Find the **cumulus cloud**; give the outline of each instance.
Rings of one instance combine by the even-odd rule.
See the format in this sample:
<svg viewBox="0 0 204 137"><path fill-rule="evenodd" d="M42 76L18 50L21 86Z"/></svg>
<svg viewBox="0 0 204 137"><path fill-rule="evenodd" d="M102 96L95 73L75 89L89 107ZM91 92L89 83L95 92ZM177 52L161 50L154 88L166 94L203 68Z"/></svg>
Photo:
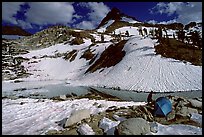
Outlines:
<svg viewBox="0 0 204 137"><path fill-rule="evenodd" d="M18 22L17 22L15 17L13 16L17 14L17 11L20 11L20 5L22 5L25 3L23 2L2 2L2 19L3 21L15 24L18 24Z"/></svg>
<svg viewBox="0 0 204 137"><path fill-rule="evenodd" d="M18 24L18 26L20 26L24 29L29 29L33 28L31 24L28 22L26 22L22 20L17 20Z"/></svg>
<svg viewBox="0 0 204 137"><path fill-rule="evenodd" d="M83 26L84 29L91 29L98 27L97 26L101 21L107 14L110 10L111 9L102 2L81 2L83 3L78 3L78 7L79 6L89 9L90 12L86 15L88 15L88 20L80 22L80 23L75 26ZM86 27L87 25L87 28Z"/></svg>
<svg viewBox="0 0 204 137"><path fill-rule="evenodd" d="M150 13L155 14L153 13L168 14L166 15L170 16L175 13L178 16L176 20L178 21L176 22L182 22L180 23L186 24L192 21L199 22L203 21L202 20L202 2L168 2L170 3L159 2L156 6L151 9L150 8Z"/></svg>
<svg viewBox="0 0 204 137"><path fill-rule="evenodd" d="M26 13L25 14L27 18L27 21L34 24L40 25L55 24L59 23L60 24L66 24L72 22L72 19L75 12L73 5L72 4L74 3L66 2L30 2L28 3L30 7Z"/></svg>
<svg viewBox="0 0 204 137"><path fill-rule="evenodd" d="M155 20L150 20L146 22L152 24L157 24L157 21Z"/></svg>
<svg viewBox="0 0 204 137"><path fill-rule="evenodd" d="M89 21L83 21L77 24L76 25L75 27L77 28L84 29L93 29L95 27L93 22Z"/></svg>
<svg viewBox="0 0 204 137"><path fill-rule="evenodd" d="M163 21L159 22L155 20L151 20L147 21L147 23L154 24L169 24L177 22L177 20L175 19L174 19L167 21Z"/></svg>

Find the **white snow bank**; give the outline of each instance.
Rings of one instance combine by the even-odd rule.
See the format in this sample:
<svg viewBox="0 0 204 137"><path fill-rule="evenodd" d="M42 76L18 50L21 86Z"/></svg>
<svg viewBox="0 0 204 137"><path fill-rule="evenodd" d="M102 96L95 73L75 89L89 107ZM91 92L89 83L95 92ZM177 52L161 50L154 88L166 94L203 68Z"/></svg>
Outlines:
<svg viewBox="0 0 204 137"><path fill-rule="evenodd" d="M197 113L191 113L191 115L190 119L200 124L201 126L202 124L202 115Z"/></svg>
<svg viewBox="0 0 204 137"><path fill-rule="evenodd" d="M109 20L106 24L98 29L97 28L97 32L105 32L107 27L111 25L114 21L115 20Z"/></svg>
<svg viewBox="0 0 204 137"><path fill-rule="evenodd" d="M123 21L131 23L142 23L131 18L124 17L123 16L121 21Z"/></svg>
<svg viewBox="0 0 204 137"><path fill-rule="evenodd" d="M123 34L124 35L127 30L129 33L129 35L134 35L139 36L138 27L126 26L128 27L123 27L116 29L115 30L115 34Z"/></svg>
<svg viewBox="0 0 204 137"><path fill-rule="evenodd" d="M147 103L143 102L120 102L101 100L99 100L79 99L56 102L46 99L40 99L42 100L25 98L23 99L18 99L14 100L8 99L3 99L2 102L2 134L6 135L11 134L15 135L26 134L44 134L49 130L55 129L58 130L63 129L63 128L59 126L56 122L66 118L69 117L72 112L72 111L84 109L89 109L91 112L91 114L96 114L105 110L112 106L123 107L137 105L144 105ZM93 105L94 103L103 104L104 107L100 108L97 108L99 107ZM20 105L20 102L24 102L24 104Z"/></svg>
<svg viewBox="0 0 204 137"><path fill-rule="evenodd" d="M172 125L164 125L157 123L158 125L158 132L156 133L151 133L154 135L202 135L202 128L197 127L189 125L178 124Z"/></svg>
<svg viewBox="0 0 204 137"><path fill-rule="evenodd" d="M103 87L103 86L110 87L120 87L121 89L141 91L149 92L152 90L156 92L164 92L179 91L202 90L202 66L195 66L188 63L184 63L181 61L169 58L165 58L160 55L156 55L155 51L154 46L157 43L150 38L132 37L126 44L123 50L125 50L126 54L122 60L118 64L111 68L107 71L103 71L101 72L97 71L82 78L76 82L80 85L80 84L85 85L91 85Z"/></svg>

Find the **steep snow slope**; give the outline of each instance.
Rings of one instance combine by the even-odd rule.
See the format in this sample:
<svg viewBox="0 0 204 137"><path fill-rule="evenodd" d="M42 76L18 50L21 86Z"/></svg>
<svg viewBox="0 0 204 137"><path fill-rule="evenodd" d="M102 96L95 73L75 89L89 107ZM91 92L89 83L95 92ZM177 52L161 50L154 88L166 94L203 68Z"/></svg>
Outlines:
<svg viewBox="0 0 204 137"><path fill-rule="evenodd" d="M90 47L91 43L92 45L91 39L84 39L85 43L78 45L60 44L51 46L51 47L39 50L34 50L27 54L21 55L22 56L31 59L27 62L23 62L23 64L28 71L28 72L34 74L29 77L22 79L26 81L47 80L65 80L69 83L73 85L82 85L87 86L91 85L94 86L119 87L123 89L141 91L145 91L147 92L152 90L156 92L184 91L189 90L202 90L202 66L194 66L189 63L184 63L178 60L167 58L161 57L161 55L156 55L154 47L157 40L152 40L149 36L143 37L138 33L138 27L122 27L115 30L116 34L120 33L124 33L128 30L131 36L125 45L123 49L126 53L122 60L114 66L107 68L103 68L98 70L93 73L84 73L90 66L89 60L82 58L81 57L86 50L90 48L90 50L96 57L95 61L99 58L102 52L113 43L109 41L113 38L109 35L104 35L105 39L105 42L100 42L95 45ZM65 60L61 57L43 57L43 55L52 56L59 52L60 54L73 51L73 50L77 50L77 56L73 61ZM96 32L91 34L97 40L95 41L100 41L100 35ZM168 30L168 33L172 34L174 30ZM155 28L146 27L148 31ZM128 39L127 37L124 39Z"/></svg>
<svg viewBox="0 0 204 137"><path fill-rule="evenodd" d="M111 25L114 21L115 20L110 20L106 23L108 24L106 24L103 26L101 26L98 30L97 28L97 32L105 32L107 27Z"/></svg>
<svg viewBox="0 0 204 137"><path fill-rule="evenodd" d="M50 80L65 80L74 79L79 77L83 77L84 74L89 65L87 60L81 57L86 50L88 49L91 44L92 43L90 39L84 39L84 43L80 45L74 45L70 46L69 44L57 44L47 48L37 50L33 50L26 54L22 55L17 55L16 57L20 56L29 59L29 61L26 61L21 64L27 69L27 72L32 74L31 76L27 78L23 78L23 80L27 81ZM93 54L97 54L96 61L100 56L100 55L108 46L112 44L111 42L107 42L105 43L98 43L97 46L94 46L90 48ZM77 50L77 55L74 60L75 61L71 61L63 59L63 57L50 57L48 56L53 56L57 54L62 54L64 53L74 51L72 50ZM106 35L105 34L105 39L108 40L110 39L110 36ZM100 40L96 37L99 37L98 35L94 34L91 35L95 36L97 40ZM46 55L47 57L44 56Z"/></svg>
<svg viewBox="0 0 204 137"><path fill-rule="evenodd" d="M123 21L131 23L142 23L131 18L126 17L122 17L121 21Z"/></svg>
<svg viewBox="0 0 204 137"><path fill-rule="evenodd" d="M126 55L120 63L106 71L100 73L99 74L100 70L92 74L90 74L82 79L81 78L76 82L85 85L103 86L110 87L119 87L123 89L142 91L150 91L152 90L158 92L183 91L190 90L202 90L202 66L195 66L188 63L186 64L180 61L174 59L166 58L161 57L161 55L155 55L154 49L154 45L156 42L149 38L143 38L138 36L134 36L127 42L124 48Z"/></svg>

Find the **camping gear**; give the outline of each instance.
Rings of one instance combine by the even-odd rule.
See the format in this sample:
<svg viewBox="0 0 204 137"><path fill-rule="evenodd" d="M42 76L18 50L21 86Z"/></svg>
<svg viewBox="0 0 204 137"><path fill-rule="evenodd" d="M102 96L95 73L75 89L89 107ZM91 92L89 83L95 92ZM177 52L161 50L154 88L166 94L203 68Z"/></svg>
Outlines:
<svg viewBox="0 0 204 137"><path fill-rule="evenodd" d="M165 97L159 97L155 102L154 115L166 116L165 117L172 111L172 105L170 101L170 100Z"/></svg>

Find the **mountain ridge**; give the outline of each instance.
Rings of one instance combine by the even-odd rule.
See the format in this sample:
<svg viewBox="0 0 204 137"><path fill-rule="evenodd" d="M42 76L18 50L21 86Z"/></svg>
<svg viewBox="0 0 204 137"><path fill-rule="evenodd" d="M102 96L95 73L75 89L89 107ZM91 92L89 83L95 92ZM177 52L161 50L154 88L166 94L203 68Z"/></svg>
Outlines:
<svg viewBox="0 0 204 137"><path fill-rule="evenodd" d="M30 33L18 26L12 26L4 25L6 26L2 26L2 35L14 35L25 36L29 36L33 34Z"/></svg>
<svg viewBox="0 0 204 137"><path fill-rule="evenodd" d="M141 22L139 21L134 17L130 17L132 16L126 15L126 14L121 12L119 9L114 7L113 9L112 7L112 9L103 19L96 29L97 29L105 25L109 20L120 21L121 21L122 17L125 17L136 21Z"/></svg>

